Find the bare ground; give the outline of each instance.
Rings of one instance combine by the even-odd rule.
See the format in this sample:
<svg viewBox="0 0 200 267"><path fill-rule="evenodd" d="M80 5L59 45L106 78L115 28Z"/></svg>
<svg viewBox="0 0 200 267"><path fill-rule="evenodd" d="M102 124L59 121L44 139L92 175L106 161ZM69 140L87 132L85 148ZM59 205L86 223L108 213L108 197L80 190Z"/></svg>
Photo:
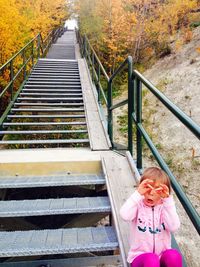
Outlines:
<svg viewBox="0 0 200 267"><path fill-rule="evenodd" d="M151 93L147 93L144 98L143 113L143 118L146 123L147 129L160 152L163 157L169 165L190 200L195 208L200 212L200 195L199 191L200 185L200 143L197 137L193 136L189 130L184 126L160 103L159 103ZM170 55L160 60L151 68L144 73L144 76L150 80L155 85L174 103L200 126L200 52L196 49L200 47L200 26L194 30L192 42L184 45L180 51L175 51ZM199 267L200 259L200 240L196 231L188 219L186 214L178 200L176 200L179 215L182 223L181 228L176 235L176 239L186 259L188 267ZM125 106L117 110L114 115L114 123L117 134L114 139L121 144L126 144L127 132L121 133L119 122L119 116L127 112ZM150 155L149 151L145 148L144 153L144 168L155 163ZM120 96L114 101L116 102L126 98L127 93L125 92Z"/></svg>

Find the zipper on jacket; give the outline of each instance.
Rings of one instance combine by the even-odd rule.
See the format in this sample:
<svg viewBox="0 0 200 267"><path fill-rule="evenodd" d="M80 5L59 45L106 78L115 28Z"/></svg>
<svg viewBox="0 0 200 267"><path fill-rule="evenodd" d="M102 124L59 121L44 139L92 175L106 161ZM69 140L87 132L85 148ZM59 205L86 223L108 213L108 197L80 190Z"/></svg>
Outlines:
<svg viewBox="0 0 200 267"><path fill-rule="evenodd" d="M154 216L154 207L152 207L152 214L153 228L153 253L155 253L155 232L154 234L155 229Z"/></svg>

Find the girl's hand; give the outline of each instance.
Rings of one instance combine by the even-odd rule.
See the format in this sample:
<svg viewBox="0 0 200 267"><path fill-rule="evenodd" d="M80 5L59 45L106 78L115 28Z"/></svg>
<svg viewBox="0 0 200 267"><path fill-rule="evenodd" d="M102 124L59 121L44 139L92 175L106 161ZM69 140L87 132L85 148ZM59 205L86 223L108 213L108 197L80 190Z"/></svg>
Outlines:
<svg viewBox="0 0 200 267"><path fill-rule="evenodd" d="M161 198L165 198L169 197L169 190L168 186L164 184L160 184L159 188L155 189L155 191L159 194Z"/></svg>
<svg viewBox="0 0 200 267"><path fill-rule="evenodd" d="M149 179L146 179L140 183L138 188L137 191L142 195L144 195L145 194L153 188L152 185L154 183L153 180Z"/></svg>

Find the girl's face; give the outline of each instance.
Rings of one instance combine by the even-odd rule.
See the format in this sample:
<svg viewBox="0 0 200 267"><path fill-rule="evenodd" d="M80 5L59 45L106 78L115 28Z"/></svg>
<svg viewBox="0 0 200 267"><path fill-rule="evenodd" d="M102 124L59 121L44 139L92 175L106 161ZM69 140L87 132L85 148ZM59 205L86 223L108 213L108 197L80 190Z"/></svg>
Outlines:
<svg viewBox="0 0 200 267"><path fill-rule="evenodd" d="M158 181L154 181L154 183L150 185L150 187L148 191L144 194L144 201L145 205L150 206L148 207L152 207L162 203L162 199L160 193L159 194L159 189L161 184L162 183Z"/></svg>

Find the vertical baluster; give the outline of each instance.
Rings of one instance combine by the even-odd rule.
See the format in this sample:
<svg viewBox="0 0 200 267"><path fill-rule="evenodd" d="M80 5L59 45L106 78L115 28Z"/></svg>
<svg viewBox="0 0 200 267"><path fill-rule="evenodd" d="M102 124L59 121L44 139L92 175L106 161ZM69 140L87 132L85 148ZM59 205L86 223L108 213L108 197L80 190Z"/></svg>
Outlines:
<svg viewBox="0 0 200 267"><path fill-rule="evenodd" d="M100 86L100 76L101 74L100 65L98 62L98 72L97 73L98 77L98 81L96 82L98 82L97 86L98 100L99 105L101 101L100 99L101 97Z"/></svg>
<svg viewBox="0 0 200 267"><path fill-rule="evenodd" d="M132 115L134 111L134 92L132 76L132 57L129 56L128 59L128 149L132 156L133 154L133 122Z"/></svg>
<svg viewBox="0 0 200 267"><path fill-rule="evenodd" d="M37 53L37 58L40 58L40 46L41 44L40 35L38 35L37 42L37 50L38 48Z"/></svg>
<svg viewBox="0 0 200 267"><path fill-rule="evenodd" d="M136 80L136 122L137 124L141 124L142 122L142 84L138 77ZM137 167L138 169L142 169L142 136L138 128L136 133L137 139Z"/></svg>
<svg viewBox="0 0 200 267"><path fill-rule="evenodd" d="M23 77L25 81L26 78L26 59L25 48L22 53L23 61Z"/></svg>
<svg viewBox="0 0 200 267"><path fill-rule="evenodd" d="M83 43L83 55L86 59L86 36L84 36Z"/></svg>
<svg viewBox="0 0 200 267"><path fill-rule="evenodd" d="M11 84L9 90L10 88L10 97L12 101L13 99L13 95L14 81L13 80L14 76L13 61L14 60L11 60L10 65L10 78Z"/></svg>
<svg viewBox="0 0 200 267"><path fill-rule="evenodd" d="M92 80L94 83L94 53L92 51Z"/></svg>
<svg viewBox="0 0 200 267"><path fill-rule="evenodd" d="M34 42L33 40L31 48L32 58L32 69L34 65Z"/></svg>
<svg viewBox="0 0 200 267"><path fill-rule="evenodd" d="M88 42L88 63L89 69L91 65L90 60L91 62L90 53L90 46Z"/></svg>
<svg viewBox="0 0 200 267"><path fill-rule="evenodd" d="M108 107L107 105L108 121L108 132L110 139L112 145L113 143L113 113L111 109L112 105L112 81L111 78L108 82L108 94L107 103Z"/></svg>

